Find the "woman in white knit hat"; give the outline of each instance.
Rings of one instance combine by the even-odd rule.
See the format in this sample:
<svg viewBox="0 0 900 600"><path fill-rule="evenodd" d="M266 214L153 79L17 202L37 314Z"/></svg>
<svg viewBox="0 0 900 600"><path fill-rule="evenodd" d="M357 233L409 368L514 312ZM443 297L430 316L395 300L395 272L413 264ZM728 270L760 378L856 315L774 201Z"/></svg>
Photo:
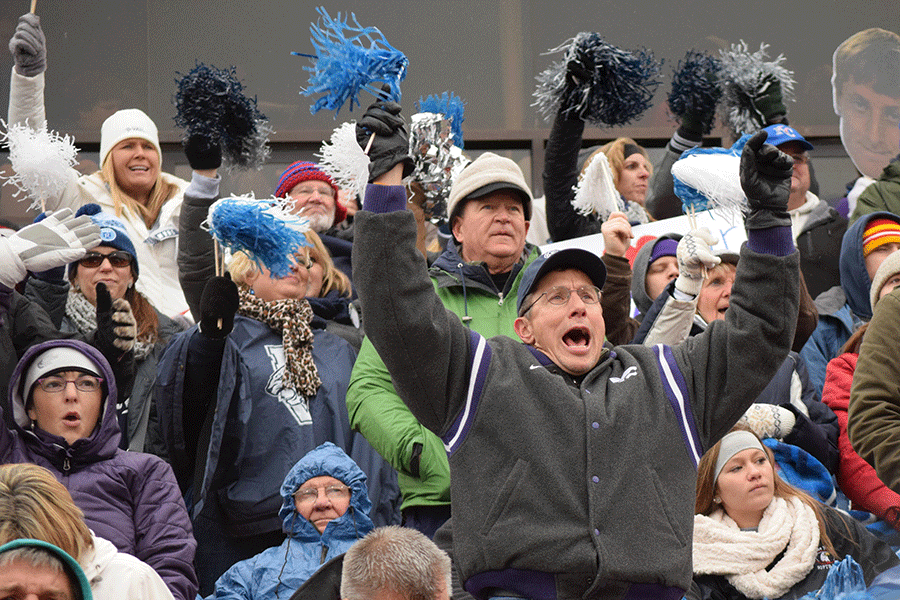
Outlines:
<svg viewBox="0 0 900 600"><path fill-rule="evenodd" d="M798 598L822 587L830 569L847 556L851 556L862 568L867 586L879 573L900 563L890 547L873 536L857 521L821 504L800 490L784 482L776 473L774 456L755 434L745 429L735 428L705 453L698 466L696 511L693 536L694 583L685 598L689 600L726 600Z"/></svg>
<svg viewBox="0 0 900 600"><path fill-rule="evenodd" d="M161 155L157 127L147 114L138 109L123 109L108 117L102 126L98 172L84 176L73 170L67 186L57 197L47 199L46 209L52 210L63 207L77 208L86 203L98 203L105 211L120 217L134 243L143 274L136 287L166 316L182 315L190 321L191 317L178 281L177 254L178 223L184 191L188 182L161 171ZM46 126L44 102L44 72L46 65L46 49L39 19L34 13L21 16L9 46L15 60L11 80L8 124L27 123L33 127Z"/></svg>

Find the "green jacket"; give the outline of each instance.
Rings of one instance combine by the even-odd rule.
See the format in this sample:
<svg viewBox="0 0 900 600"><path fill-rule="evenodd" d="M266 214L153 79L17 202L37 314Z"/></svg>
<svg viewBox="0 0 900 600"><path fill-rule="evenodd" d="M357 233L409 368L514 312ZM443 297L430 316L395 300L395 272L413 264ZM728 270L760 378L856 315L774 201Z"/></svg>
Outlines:
<svg viewBox="0 0 900 600"><path fill-rule="evenodd" d="M897 157L887 165L876 182L868 186L860 195L850 219L851 223L864 214L880 211L886 211L896 214L900 214L900 161Z"/></svg>
<svg viewBox="0 0 900 600"><path fill-rule="evenodd" d="M418 422L395 391L388 371L369 340L365 339L354 366L346 398L351 427L361 432L368 441L397 471L403 501L401 507L448 505L450 501L450 479L448 459L442 441ZM451 240L446 251L440 255L430 270L430 276L438 295L446 308L456 314L469 327L486 337L505 335L516 338L513 326L516 316L516 297L523 268L539 257L538 247L527 244L523 252L523 260L515 266L502 294L497 292L483 264L463 263L457 249Z"/></svg>

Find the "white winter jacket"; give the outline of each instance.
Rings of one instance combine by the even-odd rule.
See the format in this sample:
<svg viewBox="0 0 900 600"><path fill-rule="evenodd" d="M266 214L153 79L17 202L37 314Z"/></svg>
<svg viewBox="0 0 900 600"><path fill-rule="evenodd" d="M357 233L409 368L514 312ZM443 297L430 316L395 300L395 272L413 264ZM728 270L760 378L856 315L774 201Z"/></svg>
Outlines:
<svg viewBox="0 0 900 600"><path fill-rule="evenodd" d="M173 596L159 575L148 565L134 556L119 552L111 542L96 536L92 533L94 547L83 554L79 562L90 584L94 600L173 600Z"/></svg>

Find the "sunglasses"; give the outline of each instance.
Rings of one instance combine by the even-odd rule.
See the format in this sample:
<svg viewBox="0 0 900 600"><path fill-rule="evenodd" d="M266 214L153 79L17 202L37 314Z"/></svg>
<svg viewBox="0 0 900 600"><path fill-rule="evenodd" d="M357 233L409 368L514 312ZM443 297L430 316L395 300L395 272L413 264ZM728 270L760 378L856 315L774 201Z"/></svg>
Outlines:
<svg viewBox="0 0 900 600"><path fill-rule="evenodd" d="M97 268L103 263L104 259L108 259L112 267L120 268L130 266L133 260L132 254L124 251L116 251L108 254L104 254L97 252L88 252L83 258L78 261L79 265L88 268Z"/></svg>

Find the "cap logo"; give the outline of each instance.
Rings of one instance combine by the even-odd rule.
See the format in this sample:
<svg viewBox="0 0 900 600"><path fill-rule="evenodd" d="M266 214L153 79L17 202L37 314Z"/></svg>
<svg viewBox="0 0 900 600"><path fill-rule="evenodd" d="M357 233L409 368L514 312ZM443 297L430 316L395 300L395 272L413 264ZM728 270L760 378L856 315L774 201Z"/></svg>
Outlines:
<svg viewBox="0 0 900 600"><path fill-rule="evenodd" d="M554 249L546 252L541 256L541 258L546 259L560 251L558 249Z"/></svg>
<svg viewBox="0 0 900 600"><path fill-rule="evenodd" d="M111 241L115 240L116 236L115 230L109 227L102 227L100 230L100 234L101 240L106 241Z"/></svg>
<svg viewBox="0 0 900 600"><path fill-rule="evenodd" d="M780 135L785 136L791 138L795 138L799 137L795 130L791 128L784 125L778 125L773 128L774 132Z"/></svg>

